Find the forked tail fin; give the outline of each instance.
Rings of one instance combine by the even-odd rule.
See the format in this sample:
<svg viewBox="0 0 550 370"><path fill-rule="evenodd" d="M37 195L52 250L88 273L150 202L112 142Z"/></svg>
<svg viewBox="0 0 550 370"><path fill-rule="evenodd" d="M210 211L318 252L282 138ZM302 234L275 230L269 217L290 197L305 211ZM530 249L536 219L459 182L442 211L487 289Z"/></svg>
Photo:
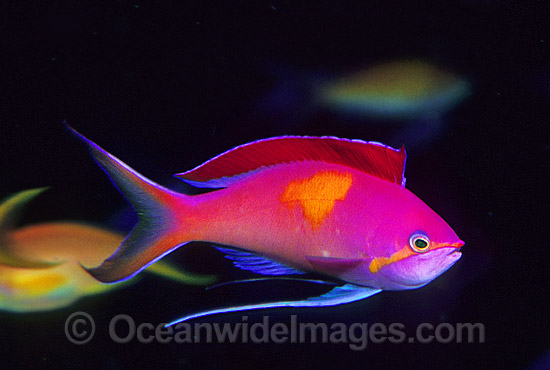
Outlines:
<svg viewBox="0 0 550 370"><path fill-rule="evenodd" d="M103 262L100 266L91 268L83 266L93 277L102 282L111 283L129 279L164 256L187 242L185 234L185 225L180 222L188 205L189 196L172 191L161 186L146 178L112 155L70 127L68 128L85 143L96 161L108 175L114 184L132 206L138 215L138 222L118 248L115 253Z"/></svg>

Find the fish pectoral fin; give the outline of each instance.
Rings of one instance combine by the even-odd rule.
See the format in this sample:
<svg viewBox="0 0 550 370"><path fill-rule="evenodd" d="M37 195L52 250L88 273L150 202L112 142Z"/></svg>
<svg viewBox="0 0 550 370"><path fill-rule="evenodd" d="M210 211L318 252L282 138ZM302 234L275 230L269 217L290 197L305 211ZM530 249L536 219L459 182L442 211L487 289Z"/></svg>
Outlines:
<svg viewBox="0 0 550 370"><path fill-rule="evenodd" d="M266 309L284 307L321 307L334 306L349 303L367 298L381 291L380 289L359 286L352 284L344 284L346 285L336 287L322 295L308 298L304 300L275 302L229 307L205 311L185 316L179 319L164 325L167 327L196 318L231 312L237 312L260 309Z"/></svg>
<svg viewBox="0 0 550 370"><path fill-rule="evenodd" d="M305 256L306 260L310 263L312 267L323 272L327 273L336 274L357 267L361 263L369 260L369 258L343 258L331 257L309 256Z"/></svg>

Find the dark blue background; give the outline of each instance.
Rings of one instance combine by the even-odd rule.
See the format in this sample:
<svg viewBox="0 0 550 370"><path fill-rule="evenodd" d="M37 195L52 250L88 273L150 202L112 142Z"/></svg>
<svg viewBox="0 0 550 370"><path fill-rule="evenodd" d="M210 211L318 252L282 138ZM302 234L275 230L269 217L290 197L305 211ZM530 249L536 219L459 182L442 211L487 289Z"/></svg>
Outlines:
<svg viewBox="0 0 550 370"><path fill-rule="evenodd" d="M193 167L231 147L260 138L286 134L338 136L382 141L391 129L356 120L351 123L333 113L314 109L299 122L287 126L284 114L276 117L256 111L257 104L284 76L276 71L291 67L299 71L335 73L394 58L421 57L460 72L473 82L473 96L444 119L449 127L440 139L407 158L407 186L445 218L466 242L460 262L433 283L417 291L383 293L354 305L314 310L281 310L270 312L272 321L288 322L293 312L304 322L404 322L410 329L423 322L482 322L486 328L486 344L372 344L363 352L350 351L347 345L311 344L209 344L176 345L114 344L106 333L109 320L119 312L131 315L139 322L161 322L207 307L320 293L320 288L294 283L235 286L207 292L149 277L127 289L83 300L67 309L34 315L0 314L0 356L3 368L48 369L76 368L227 369L285 368L400 369L492 368L525 369L549 348L548 303L548 223L547 178L549 166L550 42L547 26L550 14L547 6L536 7L526 2L469 1L375 2L322 0L314 2L269 1L172 1L166 2L98 1L33 2L5 1L0 4L0 197L25 188L44 186L53 187L33 203L22 222L75 219L113 226L112 215L124 209L125 203L82 146L61 124L64 120L150 178L171 187L183 189L170 175ZM194 271L217 273L224 279L240 276L221 255L198 243L169 257ZM91 313L99 328L95 339L86 346L73 346L63 337L64 318L77 309ZM260 321L264 312L249 314L250 322ZM224 319L238 321L241 315L231 315Z"/></svg>

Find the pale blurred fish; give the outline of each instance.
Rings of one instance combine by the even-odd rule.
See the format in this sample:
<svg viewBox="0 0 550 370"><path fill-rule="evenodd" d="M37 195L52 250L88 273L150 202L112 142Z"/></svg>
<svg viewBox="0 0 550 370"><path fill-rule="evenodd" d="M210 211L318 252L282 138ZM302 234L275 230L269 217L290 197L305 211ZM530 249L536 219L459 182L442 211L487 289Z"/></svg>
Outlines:
<svg viewBox="0 0 550 370"><path fill-rule="evenodd" d="M366 117L386 119L418 119L437 116L446 113L465 99L471 92L471 85L466 79L422 60L399 60L385 63L361 70L326 83L318 88L316 95L320 104L333 110Z"/></svg>
<svg viewBox="0 0 550 370"><path fill-rule="evenodd" d="M127 283L108 284L100 283L86 272L81 266L99 264L117 248L124 238L121 234L97 227L75 222L55 222L35 224L20 228L13 228L22 210L27 203L47 188L39 188L19 192L5 199L0 205L0 310L19 312L44 311L65 307L82 297L104 292L127 285ZM193 274L183 271L168 263L162 261L149 267L146 271L183 284L206 285L215 282L215 276Z"/></svg>

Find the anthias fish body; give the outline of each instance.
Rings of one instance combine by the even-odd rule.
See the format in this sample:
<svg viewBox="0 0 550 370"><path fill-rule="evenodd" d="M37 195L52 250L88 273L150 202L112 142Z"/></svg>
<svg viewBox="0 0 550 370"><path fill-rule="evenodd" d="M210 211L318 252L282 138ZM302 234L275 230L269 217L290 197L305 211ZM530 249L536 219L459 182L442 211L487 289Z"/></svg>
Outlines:
<svg viewBox="0 0 550 370"><path fill-rule="evenodd" d="M325 137L282 137L262 140L237 147L189 171L175 176L195 186L221 189L194 196L177 193L162 187L145 178L89 140L81 136L98 162L138 212L139 222L114 254L98 267L89 269L90 273L101 281L110 282L122 280L132 276L174 249L190 241L204 241L236 248L241 252L226 251L237 267L269 275L292 273L317 272L343 281L344 285L323 296L301 301L246 306L212 311L214 313L257 308L288 306L334 305L364 298L381 290L399 290L416 288L427 284L454 264L461 256L459 250L463 243L446 222L418 198L404 187L405 152L376 143Z"/></svg>
<svg viewBox="0 0 550 370"><path fill-rule="evenodd" d="M64 307L84 296L106 292L125 284L103 284L81 269L81 265L95 265L100 263L111 254L122 241L124 236L118 233L98 227L75 222L54 222L35 224L19 228L13 228L18 215L29 201L42 192L45 188L21 191L4 200L0 205L0 310L19 312L44 311ZM188 284L211 284L215 279L211 276L200 276L186 273L165 262L159 262L146 270L172 280Z"/></svg>
<svg viewBox="0 0 550 370"><path fill-rule="evenodd" d="M446 224L440 224L440 217L406 189L357 170L338 165L309 161L311 162L280 165L247 178L225 189L205 194L196 198L192 205L184 200L178 208L185 229L173 233L181 236L181 240L198 240L233 246L248 250L303 271L313 271L330 275L348 282L387 290L421 286L427 283L426 277L393 267L388 258L403 260L418 254L409 247L409 237L423 225L433 225L430 229L432 249L445 248L447 253L457 250L452 244L458 242L458 238ZM452 260L459 255L452 254L448 258ZM416 258L420 269L422 259Z"/></svg>

